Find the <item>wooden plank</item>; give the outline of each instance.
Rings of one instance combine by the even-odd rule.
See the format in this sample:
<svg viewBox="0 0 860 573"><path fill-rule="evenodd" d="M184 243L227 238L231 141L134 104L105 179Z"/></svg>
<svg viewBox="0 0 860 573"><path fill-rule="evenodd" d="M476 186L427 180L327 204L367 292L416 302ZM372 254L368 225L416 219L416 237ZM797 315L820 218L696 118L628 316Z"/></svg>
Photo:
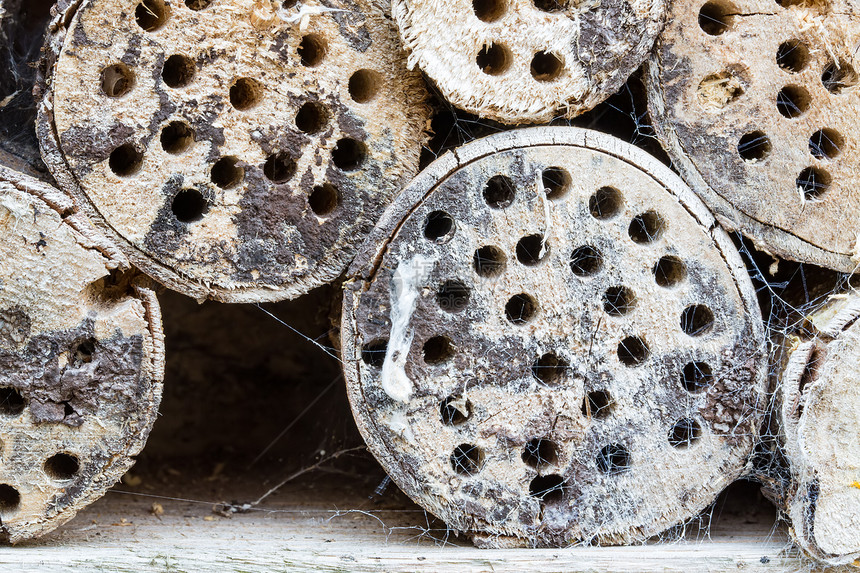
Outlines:
<svg viewBox="0 0 860 573"><path fill-rule="evenodd" d="M148 570L167 571L429 571L454 570L464 573L505 570L516 571L623 571L695 573L717 571L811 571L811 563L797 555L783 529L773 526L773 512L721 517L716 511L710 531L688 528L688 540L628 547L586 547L532 550L522 549L482 550L446 534L444 527L428 518L419 508L406 502L374 506L362 490L338 485L343 476L336 476L326 485L313 482L291 488L265 508L227 518L213 514L211 502L177 500L111 493L81 513L75 521L37 542L0 550L0 568L15 566L16 571L48 573L73 569L124 572ZM154 501L165 511L158 517L151 512Z"/></svg>

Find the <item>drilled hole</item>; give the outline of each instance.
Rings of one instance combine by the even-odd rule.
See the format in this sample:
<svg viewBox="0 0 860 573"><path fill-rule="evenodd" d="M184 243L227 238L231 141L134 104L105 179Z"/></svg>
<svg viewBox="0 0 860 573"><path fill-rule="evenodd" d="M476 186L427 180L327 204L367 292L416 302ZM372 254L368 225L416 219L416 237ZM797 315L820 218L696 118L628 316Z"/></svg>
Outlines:
<svg viewBox="0 0 860 573"><path fill-rule="evenodd" d="M690 336L699 336L705 333L713 327L714 321L714 317L713 313L707 306L701 305L690 305L682 312L680 324L683 331Z"/></svg>
<svg viewBox="0 0 860 573"><path fill-rule="evenodd" d="M314 34L310 34L303 37L298 48L298 53L302 65L308 67L313 67L319 65L323 61L326 50L326 45L324 40L320 37Z"/></svg>
<svg viewBox="0 0 860 573"><path fill-rule="evenodd" d="M826 128L814 132L809 141L809 149L811 154L817 159L832 159L839 155L844 144L844 140L838 132L832 129Z"/></svg>
<svg viewBox="0 0 860 573"><path fill-rule="evenodd" d="M830 93L837 95L857 85L858 81L858 75L854 68L846 62L838 64L833 62L825 67L821 80L824 86Z"/></svg>
<svg viewBox="0 0 860 573"><path fill-rule="evenodd" d="M500 174L489 179L483 191L483 197L486 203L492 208L501 209L505 208L512 204L515 196L515 188L513 182L507 177Z"/></svg>
<svg viewBox="0 0 860 573"><path fill-rule="evenodd" d="M777 109L782 116L791 119L799 117L809 109L811 99L808 92L805 88L798 86L786 86L778 92L776 102Z"/></svg>
<svg viewBox="0 0 860 573"><path fill-rule="evenodd" d="M570 264L573 273L578 276L583 277L591 276L599 272L603 267L603 258L601 253L595 248L591 246L581 246L572 252Z"/></svg>
<svg viewBox="0 0 860 573"><path fill-rule="evenodd" d="M495 76L503 73L509 68L512 57L508 48L500 44L492 43L488 45L486 43L476 57L476 62L479 68L486 74Z"/></svg>
<svg viewBox="0 0 860 573"><path fill-rule="evenodd" d="M450 459L453 470L459 474L471 476L476 474L481 468L483 464L483 453L477 446L470 444L461 444L454 449Z"/></svg>
<svg viewBox="0 0 860 573"><path fill-rule="evenodd" d="M796 179L796 186L803 194L807 200L811 200L819 198L827 191L832 181L830 174L826 171L820 168L814 167L808 167L801 172Z"/></svg>
<svg viewBox="0 0 860 573"><path fill-rule="evenodd" d="M162 71L162 79L167 86L173 88L180 88L189 85L195 76L196 67L193 61L189 58L182 55L176 54L169 57L165 62Z"/></svg>
<svg viewBox="0 0 860 573"><path fill-rule="evenodd" d="M174 198L172 204L172 212L178 220L184 223L190 223L201 220L208 207L207 202L199 190L193 189L183 189Z"/></svg>
<svg viewBox="0 0 860 573"><path fill-rule="evenodd" d="M733 24L736 11L733 5L727 2L717 1L709 1L701 9L698 16L698 23L700 27L706 34L714 36L723 34L729 30Z"/></svg>
<svg viewBox="0 0 860 573"><path fill-rule="evenodd" d="M101 73L101 88L104 94L112 98L117 98L125 95L130 92L134 85L135 81L135 76L131 69L123 63L116 63L104 68Z"/></svg>
<svg viewBox="0 0 860 573"><path fill-rule="evenodd" d="M806 67L809 57L809 51L805 44L798 40L794 39L782 43L778 48L776 58L777 63L779 67L791 73L799 73Z"/></svg>
<svg viewBox="0 0 860 573"><path fill-rule="evenodd" d="M634 336L630 336L622 340L617 347L617 352L619 360L625 365L629 367L637 366L641 364L648 358L650 351L644 340L640 337Z"/></svg>
<svg viewBox="0 0 860 573"><path fill-rule="evenodd" d="M351 138L339 139L332 151L332 158L335 165L343 171L353 171L359 169L363 163L366 157L366 147L363 143Z"/></svg>
<svg viewBox="0 0 860 573"><path fill-rule="evenodd" d="M614 317L619 317L628 314L635 307L636 298L632 290L624 286L612 286L605 291L603 297L603 306L606 313Z"/></svg>
<svg viewBox="0 0 860 573"><path fill-rule="evenodd" d="M169 9L163 0L144 0L137 5L135 12L135 18L138 25L144 30L148 32L156 31L166 23L169 17Z"/></svg>
<svg viewBox="0 0 860 573"><path fill-rule="evenodd" d="M547 197L552 200L556 200L564 196L569 190L571 182L571 178L567 171L558 167L549 167L542 172L542 184Z"/></svg>
<svg viewBox="0 0 860 573"><path fill-rule="evenodd" d="M628 451L623 445L617 444L611 444L602 448L598 454L597 459L598 468L604 473L611 475L619 474L629 469L631 464L630 455Z"/></svg>
<svg viewBox="0 0 860 573"><path fill-rule="evenodd" d="M140 169L143 159L143 154L137 150L135 146L129 143L117 147L110 155L109 160L109 167L116 175L123 176L128 176L134 174Z"/></svg>
<svg viewBox="0 0 860 573"><path fill-rule="evenodd" d="M382 86L383 78L377 71L362 69L355 72L350 78L348 84L348 88L351 98L358 103L367 103L374 99Z"/></svg>
<svg viewBox="0 0 860 573"><path fill-rule="evenodd" d="M686 448L692 445L700 439L701 435L701 427L698 422L690 418L682 418L674 423L668 434L668 440L671 445L676 448Z"/></svg>
<svg viewBox="0 0 860 573"><path fill-rule="evenodd" d="M535 438L526 443L521 457L524 463L533 468L542 468L557 463L558 455L558 447L556 443L548 439L542 438Z"/></svg>
<svg viewBox="0 0 860 573"><path fill-rule="evenodd" d="M505 307L505 313L506 317L511 323L519 325L527 322L533 318L537 310L537 303L529 294L521 293L510 298Z"/></svg>
<svg viewBox="0 0 860 573"><path fill-rule="evenodd" d="M189 125L181 121L173 121L163 128L160 138L162 148L167 152L173 154L178 154L188 149L194 140L194 132Z"/></svg>
<svg viewBox="0 0 860 573"><path fill-rule="evenodd" d="M609 416L611 412L612 400L608 390L596 390L588 393L583 400L582 411L584 416L588 418L603 419Z"/></svg>
<svg viewBox="0 0 860 573"><path fill-rule="evenodd" d="M762 131L755 131L743 135L740 139L737 148L738 152L742 159L749 162L753 162L763 160L770 154L772 147L770 140Z"/></svg>
<svg viewBox="0 0 860 573"><path fill-rule="evenodd" d="M704 107L720 109L724 108L739 98L744 92L743 86L736 75L727 71L711 74L702 79L697 88L697 96L699 101Z"/></svg>
<svg viewBox="0 0 860 573"><path fill-rule="evenodd" d="M15 488L7 484L0 484L0 514L10 514L18 510L20 503L20 494Z"/></svg>
<svg viewBox="0 0 860 573"><path fill-rule="evenodd" d="M519 262L530 267L536 265L546 258L549 252L549 246L542 235L535 234L524 237L517 242L516 249L516 255Z"/></svg>
<svg viewBox="0 0 860 573"><path fill-rule="evenodd" d="M454 219L447 213L443 211L438 210L430 213L425 220L424 229L424 235L427 239L440 244L445 243L453 237L456 227Z"/></svg>
<svg viewBox="0 0 860 573"><path fill-rule="evenodd" d="M324 216L329 214L335 210L340 202L340 198L339 193L336 187L328 183L318 186L314 186L308 200L309 205L312 211L318 216Z"/></svg>
<svg viewBox="0 0 860 573"><path fill-rule="evenodd" d="M425 363L430 364L440 364L449 360L454 355L454 349L450 340L444 336L435 336L426 340L423 346L423 358Z"/></svg>
<svg viewBox="0 0 860 573"><path fill-rule="evenodd" d="M546 12L557 12L562 11L566 9L568 5L568 0L533 0L534 6L540 10Z"/></svg>
<svg viewBox="0 0 860 573"><path fill-rule="evenodd" d="M476 250L473 256L473 264L475 271L479 276L487 278L497 277L502 274L506 266L506 256L502 250L493 246L485 246Z"/></svg>
<svg viewBox="0 0 860 573"><path fill-rule="evenodd" d="M328 121L328 113L325 107L321 104L314 102L307 102L300 107L296 115L295 120L298 129L305 133L312 134L318 133L324 129Z"/></svg>
<svg viewBox="0 0 860 573"><path fill-rule="evenodd" d="M532 372L535 378L546 385L557 385L564 377L569 367L567 362L554 353L546 353L539 358L532 367Z"/></svg>
<svg viewBox="0 0 860 573"><path fill-rule="evenodd" d="M474 13L479 20L486 22L494 22L503 16L507 8L507 3L503 0L473 0L472 4Z"/></svg>
<svg viewBox="0 0 860 573"><path fill-rule="evenodd" d="M77 366L90 363L92 362L96 347L97 341L93 338L89 338L79 343L74 350L72 354L72 363Z"/></svg>
<svg viewBox="0 0 860 573"><path fill-rule="evenodd" d="M448 280L440 287L436 297L439 307L443 310L450 313L455 313L463 311L468 304L470 296L470 292L467 286L462 282L458 280Z"/></svg>
<svg viewBox="0 0 860 573"><path fill-rule="evenodd" d="M566 481L561 475L555 474L545 476L536 476L530 483L529 488L529 492L531 496L536 498L547 504L562 502L564 495L564 488Z"/></svg>
<svg viewBox="0 0 860 573"><path fill-rule="evenodd" d="M443 425L453 426L460 425L468 421L471 415L471 403L459 396L449 396L440 404L440 412Z"/></svg>
<svg viewBox="0 0 860 573"><path fill-rule="evenodd" d="M611 187L602 187L594 194L589 198L589 209L592 216L598 219L609 219L615 216L621 211L623 204L623 200L621 194L618 190Z"/></svg>
<svg viewBox="0 0 860 573"><path fill-rule="evenodd" d="M263 86L257 81L251 78L238 78L231 87L229 93L231 105L238 110L247 110L252 108L258 104L262 97L263 91Z"/></svg>
<svg viewBox="0 0 860 573"><path fill-rule="evenodd" d="M380 339L364 344L362 348L361 355L363 361L366 365L378 368L383 366L387 350L388 339Z"/></svg>
<svg viewBox="0 0 860 573"><path fill-rule="evenodd" d="M531 62L530 69L532 77L538 81L543 82L547 82L552 81L559 77L563 69L563 63L559 57L551 52L539 51L534 56Z"/></svg>
<svg viewBox="0 0 860 573"><path fill-rule="evenodd" d="M712 370L710 366L703 362L690 362L684 366L681 379L682 385L688 392L694 393L699 392L707 388L711 383L713 379Z"/></svg>
<svg viewBox="0 0 860 573"><path fill-rule="evenodd" d="M65 480L72 479L78 473L80 466L77 457L64 453L58 453L46 460L44 465L44 469L48 476L56 480Z"/></svg>
<svg viewBox="0 0 860 573"><path fill-rule="evenodd" d="M21 414L26 406L26 402L20 393L13 388L5 387L7 388L0 388L0 414L8 416L17 416Z"/></svg>
<svg viewBox="0 0 860 573"><path fill-rule="evenodd" d="M235 157L224 157L215 162L211 170L211 181L216 185L222 188L231 188L241 183L244 178L244 169L239 164L239 160Z"/></svg>
<svg viewBox="0 0 860 573"><path fill-rule="evenodd" d="M277 152L268 157L264 165L263 171L265 176L274 183L279 184L285 183L295 174L297 166L295 162L289 154L285 152Z"/></svg>
<svg viewBox="0 0 860 573"><path fill-rule="evenodd" d="M660 258L653 269L656 283L662 287L673 287L686 279L687 273L685 264L676 256L667 255Z"/></svg>
<svg viewBox="0 0 860 573"><path fill-rule="evenodd" d="M195 11L199 11L209 7L213 0L185 0L185 5L190 9Z"/></svg>
<svg viewBox="0 0 860 573"><path fill-rule="evenodd" d="M660 238L665 229L665 223L662 217L654 211L649 211L635 217L631 222L628 231L630 238L635 242L641 244L650 243L655 241Z"/></svg>

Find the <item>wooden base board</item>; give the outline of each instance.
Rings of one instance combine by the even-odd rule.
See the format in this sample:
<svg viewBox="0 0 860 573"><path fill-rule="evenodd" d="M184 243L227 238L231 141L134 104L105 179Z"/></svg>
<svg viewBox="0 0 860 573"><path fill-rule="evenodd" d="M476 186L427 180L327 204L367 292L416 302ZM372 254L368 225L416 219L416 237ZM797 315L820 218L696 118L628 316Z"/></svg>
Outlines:
<svg viewBox="0 0 860 573"><path fill-rule="evenodd" d="M215 475L192 482L185 476L174 476L183 486L155 483L145 476L137 488L122 484L61 529L36 542L0 550L0 568L14 565L16 571L145 571L441 571L639 571L644 572L781 571L811 571L815 568L793 548L783 527L776 526L774 511L765 505L732 502L731 493L716 507L708 528L688 527L686 539L628 547L581 547L559 550L480 550L446 532L442 524L430 518L397 491L389 491L378 504L368 498L375 486L363 478L316 474L283 488L258 510L224 517L213 512L213 503L221 498L251 499L270 486L261 481L240 482ZM160 516L153 513L154 502L164 509ZM148 490L166 497L149 497ZM119 492L138 491L137 496Z"/></svg>

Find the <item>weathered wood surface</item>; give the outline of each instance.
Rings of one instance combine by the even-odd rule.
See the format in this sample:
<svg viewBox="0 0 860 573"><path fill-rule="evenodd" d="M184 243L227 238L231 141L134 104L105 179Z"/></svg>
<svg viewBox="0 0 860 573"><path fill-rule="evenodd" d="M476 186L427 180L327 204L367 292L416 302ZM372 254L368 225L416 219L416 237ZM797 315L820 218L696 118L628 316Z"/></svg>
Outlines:
<svg viewBox="0 0 860 573"><path fill-rule="evenodd" d="M709 530L688 529L689 540L625 547L582 547L566 549L481 550L462 543L425 517L421 510L408 504L387 503L380 507L368 503L366 490L351 487L352 481L339 475L314 479L314 488L289 486L261 511L234 515L230 519L213 514L211 503L197 503L111 493L80 514L78 519L40 541L11 548L0 548L0 565L23 572L86 571L136 572L145 570L186 572L201 571L255 572L286 571L436 572L545 571L634 571L648 573L710 573L716 571L787 572L811 572L817 569L793 548L784 530L774 525L774 513L758 513L745 508L739 513L717 510ZM211 482L204 481L196 488L147 488L156 492L184 490L181 497L207 500ZM154 502L164 511L158 517L152 513ZM358 508L368 513L349 512Z"/></svg>
<svg viewBox="0 0 860 573"><path fill-rule="evenodd" d="M295 297L338 277L389 200L415 174L427 115L426 92L418 72L407 72L395 27L370 2L346 0L332 3L304 2L286 8L273 0L241 0L190 3L177 0L90 0L74 4L55 22L50 38L44 99L40 109L39 134L47 164L63 188L72 192L91 216L141 270L174 289L197 298L208 297L231 302L269 301Z"/></svg>
<svg viewBox="0 0 860 573"><path fill-rule="evenodd" d="M685 180L705 201L726 228L738 230L753 239L759 247L781 257L850 272L858 266L858 234L855 222L860 212L860 199L856 192L860 179L860 149L855 135L860 124L857 103L860 61L856 47L860 41L860 4L853 0L796 2L764 0L702 1L675 1L646 73L649 84L649 105L658 136Z"/></svg>
<svg viewBox="0 0 860 573"><path fill-rule="evenodd" d="M159 307L153 291L131 280L127 260L76 211L69 197L44 183L0 166L0 395L0 537L13 543L51 530L74 516L77 511L102 495L127 471L146 439L157 414L164 368L163 338Z"/></svg>
<svg viewBox="0 0 860 573"><path fill-rule="evenodd" d="M744 474L766 406L764 330L754 291L736 249L692 192L662 164L628 144L599 133L571 128L536 128L511 131L471 143L426 168L387 211L351 268L344 298L341 344L349 396L361 434L394 481L414 500L457 530L478 534L475 540L486 545L562 546L582 541L615 544L639 541L696 515L729 483Z"/></svg>
<svg viewBox="0 0 860 573"><path fill-rule="evenodd" d="M856 383L860 375L860 326L856 321L860 314L860 297L852 293L834 294L824 307L808 317L807 326L787 338L786 345L788 349L777 392L783 444L790 467L791 483L785 497L785 510L792 523L792 532L799 545L819 559L832 564L851 563L860 558L860 386Z"/></svg>
<svg viewBox="0 0 860 573"><path fill-rule="evenodd" d="M418 66L427 74L448 101L460 108L483 117L513 124L547 122L557 116L573 117L591 109L619 89L629 76L645 60L662 26L666 8L663 0L632 2L624 0L602 0L584 3L560 0L393 0L391 9L409 54L409 67Z"/></svg>

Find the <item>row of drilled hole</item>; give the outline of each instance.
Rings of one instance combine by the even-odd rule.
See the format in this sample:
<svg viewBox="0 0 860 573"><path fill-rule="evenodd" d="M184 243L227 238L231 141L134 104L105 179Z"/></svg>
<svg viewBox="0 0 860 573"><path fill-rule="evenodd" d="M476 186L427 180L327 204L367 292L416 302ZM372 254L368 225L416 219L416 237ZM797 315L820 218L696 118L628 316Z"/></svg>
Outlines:
<svg viewBox="0 0 860 573"><path fill-rule="evenodd" d="M569 369L568 361L552 352L541 355L534 363L531 370L532 374L536 380L548 386L556 386L563 381ZM706 362L694 361L686 364L680 373L680 384L687 392L696 393L703 391L711 385L713 378L712 369ZM422 356L425 363L429 365L441 365L452 359L455 353L455 348L449 337L438 335L427 339L422 348ZM382 368L387 351L387 339L377 339L363 345L361 353L362 361L369 366L376 368Z"/></svg>
<svg viewBox="0 0 860 573"><path fill-rule="evenodd" d="M513 61L513 56L509 48L502 43L492 42L483 45L476 57L476 63L483 73L493 76L500 76L509 70ZM530 72L532 77L539 82L550 82L558 78L564 70L564 65L562 59L554 53L546 51L539 51L534 54L530 64Z"/></svg>
<svg viewBox="0 0 860 573"><path fill-rule="evenodd" d="M172 204L172 212L180 222L189 223L200 220L208 209L208 200L199 190L191 188L181 190L174 198ZM114 150L109 157L109 167L117 176L128 177L138 173L143 162L143 154L132 143L125 143ZM338 141L332 152L333 163L343 171L352 171L358 169L363 162L366 155L366 148L363 143L349 138L345 138ZM210 172L210 180L220 188L227 189L240 185L244 178L245 172L237 157L228 156L220 159L214 163ZM286 152L276 152L268 156L263 166L263 172L266 178L276 184L287 183L295 173L297 166L291 155ZM314 186L308 198L309 207L317 216L326 216L333 212L341 201L340 191L329 182L318 186ZM161 141L166 150L176 149L178 144L172 135L182 132L181 138L193 138L193 133L189 133L191 128L181 122L173 122L166 127L162 134Z"/></svg>
<svg viewBox="0 0 860 573"><path fill-rule="evenodd" d="M100 86L103 94L111 98L120 98L130 93L136 84L136 76L133 70L123 63L119 62L104 67L100 76ZM240 77L231 84L229 91L229 100L233 108L242 111L250 110L257 106L265 97L265 88L260 81L247 77ZM183 55L175 54L168 57L163 66L161 76L166 86L176 89L184 88L190 85L196 74L196 66L193 60ZM383 84L381 75L374 70L360 69L350 76L347 86L351 99L359 104L370 103L378 94ZM309 60L307 54L312 53L318 56L319 52L308 47L322 40L314 40L315 36L306 36L298 48L304 65L312 67L319 64L319 60Z"/></svg>
<svg viewBox="0 0 860 573"><path fill-rule="evenodd" d="M706 2L700 11L698 19L700 26L705 33L716 36L727 32L732 26L736 9L730 3L723 1ZM787 85L778 92L776 100L777 111L785 118L794 119L804 114L811 106L812 98L805 88L795 85ZM776 62L779 68L791 74L799 73L807 67L809 60L809 48L797 38L782 43L777 49ZM822 84L830 93L838 95L857 84L860 77L850 64L831 62L825 67L821 77ZM822 167L807 167L801 171L795 181L797 187L807 200L819 197L831 186L832 176ZM838 155L844 143L840 134L833 129L825 128L813 134L809 141L809 152L817 159L833 159ZM773 150L769 138L759 130L745 134L739 141L738 152L745 161L761 161ZM731 96L736 99L742 90L737 90ZM781 3L786 6L792 3Z"/></svg>
<svg viewBox="0 0 860 573"><path fill-rule="evenodd" d="M68 453L61 452L50 457L43 463L43 470L52 480L63 481L72 479L79 473L80 465L77 457ZM26 406L26 401L15 388L0 388L0 416L17 417L23 412ZM0 513L8 514L17 510L20 504L20 494L16 488L7 484L0 484Z"/></svg>
<svg viewBox="0 0 860 573"><path fill-rule="evenodd" d="M534 438L526 444L521 455L522 461L527 465L538 470L543 470L556 464L558 459L558 444L546 438ZM483 467L485 455L482 449L474 444L464 443L454 448L450 461L453 470L460 475L475 476ZM630 453L626 447L620 444L610 444L601 448L596 457L597 468L605 474L614 475L627 471L632 466ZM701 424L692 418L686 417L674 422L667 434L667 440L673 448L687 448L698 442L702 434ZM548 489L549 482L556 482L559 486L564 480L557 474L550 474L534 478L530 485L530 494L548 501L542 493Z"/></svg>

